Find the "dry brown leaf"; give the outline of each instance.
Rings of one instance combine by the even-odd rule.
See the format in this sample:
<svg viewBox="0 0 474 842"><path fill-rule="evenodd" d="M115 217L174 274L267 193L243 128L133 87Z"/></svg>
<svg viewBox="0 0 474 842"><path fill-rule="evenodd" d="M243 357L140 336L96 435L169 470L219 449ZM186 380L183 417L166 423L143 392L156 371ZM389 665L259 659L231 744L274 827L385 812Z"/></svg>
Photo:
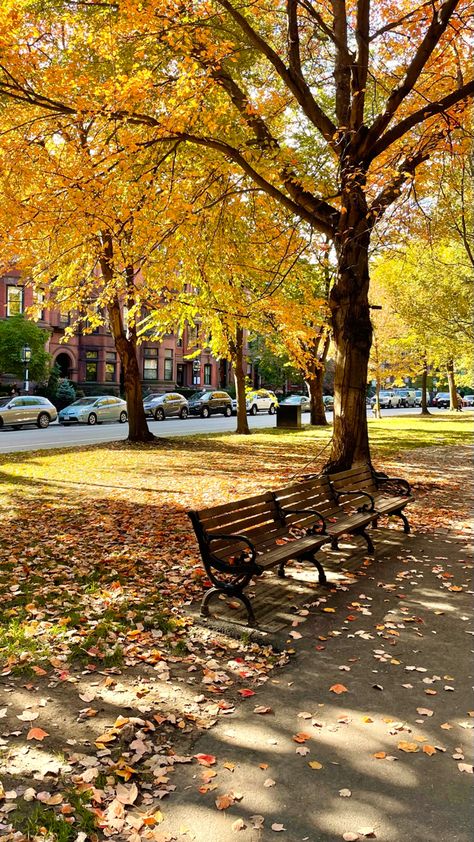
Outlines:
<svg viewBox="0 0 474 842"><path fill-rule="evenodd" d="M414 753L419 751L419 747L416 743L412 743L405 741L400 741L398 744L398 748L403 751L407 753Z"/></svg>
<svg viewBox="0 0 474 842"><path fill-rule="evenodd" d="M348 689L342 684L334 684L329 688L330 692L332 692L339 695L343 693L348 692Z"/></svg>

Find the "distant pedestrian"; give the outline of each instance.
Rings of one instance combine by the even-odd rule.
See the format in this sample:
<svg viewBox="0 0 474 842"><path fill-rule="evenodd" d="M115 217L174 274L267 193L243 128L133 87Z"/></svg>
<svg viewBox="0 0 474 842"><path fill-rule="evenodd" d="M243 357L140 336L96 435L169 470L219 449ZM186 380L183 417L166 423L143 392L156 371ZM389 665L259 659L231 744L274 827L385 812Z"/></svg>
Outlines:
<svg viewBox="0 0 474 842"><path fill-rule="evenodd" d="M18 396L19 393L15 384L13 384L10 390L10 397L13 397Z"/></svg>
<svg viewBox="0 0 474 842"><path fill-rule="evenodd" d="M463 411L462 410L463 405L463 401L461 396L458 392L456 395L456 410L459 412Z"/></svg>

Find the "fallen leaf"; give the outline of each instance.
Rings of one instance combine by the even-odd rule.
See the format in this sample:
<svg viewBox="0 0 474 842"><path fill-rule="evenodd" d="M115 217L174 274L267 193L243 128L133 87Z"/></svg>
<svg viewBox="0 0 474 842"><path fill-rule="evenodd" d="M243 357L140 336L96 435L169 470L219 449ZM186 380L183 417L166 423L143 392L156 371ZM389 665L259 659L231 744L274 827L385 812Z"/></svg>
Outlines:
<svg viewBox="0 0 474 842"><path fill-rule="evenodd" d="M436 754L436 750L434 746L427 744L422 747L422 749L423 753L427 754L429 756Z"/></svg>
<svg viewBox="0 0 474 842"><path fill-rule="evenodd" d="M315 770L319 770L319 769L323 768L323 764L317 761L310 761L308 764L309 767Z"/></svg>
<svg viewBox="0 0 474 842"><path fill-rule="evenodd" d="M197 754L193 756L198 762L201 765L206 766L210 766L216 763L216 757L212 755L202 754Z"/></svg>
<svg viewBox="0 0 474 842"><path fill-rule="evenodd" d="M250 821L251 819L253 829L260 829L263 827L265 819L262 815L257 814L255 815L250 816Z"/></svg>
<svg viewBox="0 0 474 842"><path fill-rule="evenodd" d="M430 717L433 715L433 710L428 709L423 707L419 707L416 709L418 714Z"/></svg>
<svg viewBox="0 0 474 842"><path fill-rule="evenodd" d="M347 689L343 684L334 684L329 688L331 693L332 692L338 695L349 691Z"/></svg>
<svg viewBox="0 0 474 842"><path fill-rule="evenodd" d="M231 826L232 831L239 831L245 829L246 826L244 820L240 818L233 822Z"/></svg>
<svg viewBox="0 0 474 842"><path fill-rule="evenodd" d="M40 728L31 728L28 733L26 739L29 740L35 739L34 740L42 741L45 737L49 736L49 733Z"/></svg>
<svg viewBox="0 0 474 842"><path fill-rule="evenodd" d="M256 714L264 715L265 714L273 713L273 711L271 707L261 705L255 707L253 712Z"/></svg>
<svg viewBox="0 0 474 842"><path fill-rule="evenodd" d="M17 718L22 721L29 722L33 721L38 718L40 712L36 711L28 710L24 710L21 714L17 715Z"/></svg>
<svg viewBox="0 0 474 842"><path fill-rule="evenodd" d="M340 790L339 791L339 795L342 797L351 797L352 793L350 789L344 788Z"/></svg>
<svg viewBox="0 0 474 842"><path fill-rule="evenodd" d="M277 832L285 831L285 828L283 824L279 823L273 823L271 826L272 831Z"/></svg>
<svg viewBox="0 0 474 842"><path fill-rule="evenodd" d="M310 735L306 733L302 732L300 732L292 736L293 741L297 742L298 743L305 743L309 738L310 740Z"/></svg>
<svg viewBox="0 0 474 842"><path fill-rule="evenodd" d="M377 759L385 759L386 757L386 752L382 751L376 753L372 756Z"/></svg>
<svg viewBox="0 0 474 842"><path fill-rule="evenodd" d="M412 743L404 741L402 741L398 743L398 748L403 751L409 753L419 752L419 747L416 743Z"/></svg>
<svg viewBox="0 0 474 842"><path fill-rule="evenodd" d="M247 688L243 688L245 689L239 689L238 692L241 696L243 698L247 698L255 695L255 691L252 690Z"/></svg>
<svg viewBox="0 0 474 842"><path fill-rule="evenodd" d="M350 832L345 832L342 837L345 842L355 842L360 838L358 833Z"/></svg>
<svg viewBox="0 0 474 842"><path fill-rule="evenodd" d="M215 801L216 806L218 810L225 810L229 808L233 804L235 800L233 796L229 794L225 794L227 795L222 795L218 797Z"/></svg>
<svg viewBox="0 0 474 842"><path fill-rule="evenodd" d="M264 787L268 788L272 787L276 785L276 781L270 778L267 778L264 782Z"/></svg>
<svg viewBox="0 0 474 842"><path fill-rule="evenodd" d="M464 772L466 773L473 774L474 769L473 765L461 762L457 764L460 772Z"/></svg>

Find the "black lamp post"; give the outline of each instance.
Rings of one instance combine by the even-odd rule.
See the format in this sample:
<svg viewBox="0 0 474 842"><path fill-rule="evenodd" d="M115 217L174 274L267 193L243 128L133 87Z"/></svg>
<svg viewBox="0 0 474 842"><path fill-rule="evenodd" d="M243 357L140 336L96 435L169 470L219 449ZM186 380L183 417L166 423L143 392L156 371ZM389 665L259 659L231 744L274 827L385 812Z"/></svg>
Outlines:
<svg viewBox="0 0 474 842"><path fill-rule="evenodd" d="M24 390L27 395L29 391L29 364L31 360L31 349L28 345L24 345L22 349L22 354L21 359L23 363L24 367Z"/></svg>

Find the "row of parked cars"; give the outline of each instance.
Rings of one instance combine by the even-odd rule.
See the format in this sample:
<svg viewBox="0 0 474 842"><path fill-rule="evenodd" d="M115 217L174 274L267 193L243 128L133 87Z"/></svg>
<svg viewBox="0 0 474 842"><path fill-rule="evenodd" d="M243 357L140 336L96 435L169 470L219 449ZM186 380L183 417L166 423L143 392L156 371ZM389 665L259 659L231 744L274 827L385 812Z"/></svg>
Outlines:
<svg viewBox="0 0 474 842"><path fill-rule="evenodd" d="M25 425L35 424L41 429L47 428L51 422L56 421L65 426L75 423L84 423L90 426L105 422L125 423L128 418L126 401L114 396L96 396L80 398L59 412L46 397L28 395L0 398L0 427L20 429ZM143 404L147 416L159 421L169 417L187 418L190 414L206 418L219 413L227 417L237 413L237 401L223 390L202 390L197 392L188 400L180 393L151 394L146 397ZM384 408L399 407L413 407L421 405L421 390L394 389L380 391L380 406ZM278 400L273 391L261 389L248 393L246 401L246 410L251 416L263 411L273 416L278 406ZM304 395L290 395L282 401L282 405L300 406L303 413L310 411L309 397ZM437 393L431 404L440 408L450 408L449 393ZM334 411L334 401L332 396L324 396L323 400L326 411ZM474 407L474 395L466 395L462 400L463 406ZM372 409L375 403L374 397L369 402Z"/></svg>

